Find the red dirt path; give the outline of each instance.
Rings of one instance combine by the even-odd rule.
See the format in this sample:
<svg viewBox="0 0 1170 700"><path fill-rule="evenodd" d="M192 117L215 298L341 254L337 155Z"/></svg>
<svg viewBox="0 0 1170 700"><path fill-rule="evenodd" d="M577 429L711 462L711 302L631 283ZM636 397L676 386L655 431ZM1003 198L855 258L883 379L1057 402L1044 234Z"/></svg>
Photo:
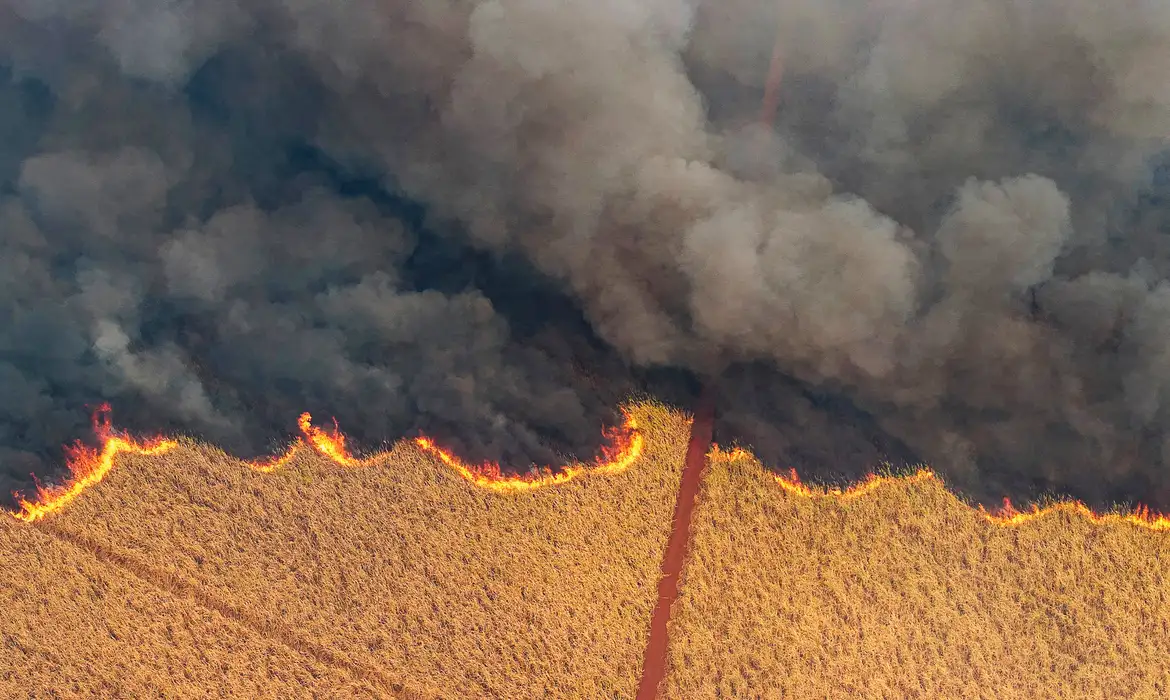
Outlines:
<svg viewBox="0 0 1170 700"><path fill-rule="evenodd" d="M679 577L688 552L691 519L700 483L707 464L707 456L713 436L714 401L711 391L704 391L696 408L673 518L673 526L663 560L658 588L658 598L652 617L648 642L644 657L642 673L636 700L656 700L659 686L667 672L668 624L672 606L677 596Z"/></svg>

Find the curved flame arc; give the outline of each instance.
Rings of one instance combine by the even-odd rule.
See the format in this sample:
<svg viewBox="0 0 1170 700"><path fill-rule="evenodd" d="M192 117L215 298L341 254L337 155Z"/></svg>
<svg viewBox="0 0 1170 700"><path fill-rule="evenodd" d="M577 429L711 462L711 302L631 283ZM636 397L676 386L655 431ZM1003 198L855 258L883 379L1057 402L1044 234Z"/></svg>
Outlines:
<svg viewBox="0 0 1170 700"><path fill-rule="evenodd" d="M1081 516L1095 524L1118 523L1123 522L1154 531L1170 531L1170 515L1152 512L1146 507L1140 506L1130 513L1096 513L1080 501L1063 501L1042 508L1034 503L1029 510L1022 512L1015 509L1005 497L1003 508L995 512L989 512L980 504L976 509L985 520L999 526L1016 527L1025 523L1056 512L1068 512ZM944 486L944 482L932 470L924 468L905 476L885 476L870 474L863 480L844 489L832 487L811 487L800 481L795 469L790 469L787 475L773 473L773 478L787 492L807 498L835 498L841 501L848 501L873 491L887 484L900 483L912 483L933 480ZM715 447L708 455L713 460L735 461L741 459L755 459L754 455L740 447L727 451Z"/></svg>
<svg viewBox="0 0 1170 700"><path fill-rule="evenodd" d="M10 513L17 519L26 522L34 522L63 509L83 492L103 479L113 467L115 458L121 451L145 455L159 455L178 446L177 441L161 438L155 438L144 441L136 440L114 429L110 419L110 406L104 403L93 414L93 430L103 444L97 449L85 445L79 441L66 448L66 463L72 474L72 479L64 485L46 488L38 484L36 501L19 498L19 510Z"/></svg>
<svg viewBox="0 0 1170 700"><path fill-rule="evenodd" d="M19 510L7 512L19 521L32 523L62 510L82 493L103 480L114 467L116 455L123 452L149 456L161 454L179 446L176 440L159 437L143 440L135 439L112 427L109 404L103 404L93 414L93 429L101 444L99 448L88 447L79 441L66 448L66 463L73 477L63 485L48 487L37 486L36 499L31 501L18 495ZM555 473L549 466L535 471L532 476L504 476L498 464L468 465L427 437L418 437L413 441L425 453L438 459L476 486L498 492L520 492L565 483L587 473L608 474L618 473L630 467L643 452L644 440L633 416L626 410L624 425L604 433L610 444L602 447L602 453L592 466L570 465ZM389 453L381 452L362 458L355 457L348 450L345 437L335 422L332 431L312 425L310 413L304 412L297 420L301 434L282 454L242 463L258 473L270 474L289 464L306 446L342 467L359 468L381 463Z"/></svg>
<svg viewBox="0 0 1170 700"><path fill-rule="evenodd" d="M416 438L415 442L423 451L434 456L460 474L463 478L479 487L498 492L521 492L566 483L584 474L611 474L623 472L642 454L644 447L644 437L637 429L636 419L627 412L623 429L606 432L612 446L602 449L602 454L592 466L577 465L567 466L556 472L546 467L529 476L502 476L498 465L486 464L475 466L466 464L449 452L437 446L433 440L427 437Z"/></svg>
<svg viewBox="0 0 1170 700"><path fill-rule="evenodd" d="M256 460L244 461L245 465L255 471L265 474L270 474L288 465L297 455L305 445L303 438L296 438L282 454Z"/></svg>

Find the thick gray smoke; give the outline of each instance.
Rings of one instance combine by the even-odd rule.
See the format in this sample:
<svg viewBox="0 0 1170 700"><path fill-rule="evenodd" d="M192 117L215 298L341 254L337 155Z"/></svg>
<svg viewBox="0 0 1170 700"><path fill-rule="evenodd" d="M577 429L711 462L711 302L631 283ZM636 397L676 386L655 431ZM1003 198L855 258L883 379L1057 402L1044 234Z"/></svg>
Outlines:
<svg viewBox="0 0 1170 700"><path fill-rule="evenodd" d="M79 405L111 398L119 415L243 446L305 409L328 412L366 437L444 428L479 456L549 457L549 445L586 449L608 402L636 382L624 368L671 367L724 377L725 433L756 443L771 461L807 464L837 454L800 445L833 445L842 430L873 446L859 458L922 458L977 497L1053 488L1098 502L1127 497L1170 506L1170 351L1170 247L1157 173L1170 115L1170 5L1136 1L1107 6L1091 0L569 0L359 0L344 3L315 0L0 0L0 64L4 69L0 285L0 460L33 465L78 432ZM777 31L784 49L785 81L774 129L752 124ZM428 254L492 271L437 284ZM524 297L569 298L535 308ZM345 183L364 178L382 182L364 190ZM420 222L403 197L426 207ZM610 349L585 350L594 334Z"/></svg>

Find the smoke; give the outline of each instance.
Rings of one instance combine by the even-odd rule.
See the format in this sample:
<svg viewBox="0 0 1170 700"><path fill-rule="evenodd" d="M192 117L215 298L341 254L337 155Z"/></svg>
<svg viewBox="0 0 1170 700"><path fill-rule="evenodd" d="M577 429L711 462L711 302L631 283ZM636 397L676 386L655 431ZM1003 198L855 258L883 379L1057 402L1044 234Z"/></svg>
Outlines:
<svg viewBox="0 0 1170 700"><path fill-rule="evenodd" d="M632 390L686 394L684 375L723 377L720 437L752 443L770 463L851 476L881 460L929 462L960 490L984 499L1054 490L1091 501L1138 500L1170 507L1170 388L1167 183L1158 177L1170 116L1170 8L1136 0L1107 8L1088 0L788 0L488 1L124 0L94 4L0 0L0 81L8 110L0 119L0 314L0 463L13 476L44 469L58 445L83 433L85 405L110 399L120 424L193 433L237 450L263 451L303 409L332 416L365 441L428 430L474 458L556 461L558 453L591 451L615 401ZM775 126L752 125L777 35L786 69Z"/></svg>

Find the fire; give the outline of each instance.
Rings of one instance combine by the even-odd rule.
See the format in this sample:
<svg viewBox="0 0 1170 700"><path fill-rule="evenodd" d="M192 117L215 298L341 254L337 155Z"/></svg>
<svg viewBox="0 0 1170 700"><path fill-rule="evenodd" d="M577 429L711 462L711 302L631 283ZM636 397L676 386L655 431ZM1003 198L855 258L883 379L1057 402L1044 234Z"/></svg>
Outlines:
<svg viewBox="0 0 1170 700"><path fill-rule="evenodd" d="M537 470L533 476L504 476L498 464L469 465L449 451L439 447L433 438L422 436L415 439L415 444L424 452L436 458L476 486L498 492L520 492L565 483L586 473L611 474L624 471L642 454L645 439L637 429L636 419L627 412L623 427L605 432L610 445L602 448L602 454L592 466L573 465L562 468L559 472L547 467ZM353 456L346 447L346 438L335 422L331 431L313 426L310 413L303 413L297 422L302 435L283 455L260 462L249 462L248 466L265 473L272 472L291 461L296 452L306 445L342 467L365 467L380 462L387 454L379 453L360 459Z"/></svg>
<svg viewBox="0 0 1170 700"><path fill-rule="evenodd" d="M20 510L12 513L14 517L25 522L34 522L61 510L87 489L103 480L113 467L115 458L121 452L145 455L158 455L177 447L176 441L160 438L138 441L115 430L110 420L110 406L104 403L93 414L93 429L103 445L98 450L85 445L79 441L66 448L66 463L73 477L66 485L47 488L37 485L37 501L31 502L23 498L19 499Z"/></svg>
<svg viewBox="0 0 1170 700"><path fill-rule="evenodd" d="M255 471L265 474L273 473L290 463L305 445L303 439L298 438L288 447L284 453L272 457L249 461L245 461L244 464Z"/></svg>
<svg viewBox="0 0 1170 700"><path fill-rule="evenodd" d="M546 467L531 476L502 476L498 465L488 463L477 466L468 465L449 452L437 446L433 440L427 437L416 438L416 444L425 452L434 456L476 486L498 492L523 492L568 482L586 473L612 474L624 471L641 455L644 447L644 437L637 429L636 419L627 412L623 429L608 432L607 436L612 444L609 448L603 448L603 453L591 468L581 465L567 466L557 473Z"/></svg>
<svg viewBox="0 0 1170 700"><path fill-rule="evenodd" d="M1005 497L1003 508L996 512L989 512L980 505L977 510L985 520L999 526L1014 527L1055 512L1074 513L1096 524L1123 522L1154 531L1170 531L1170 515L1151 512L1148 508L1140 506L1130 513L1115 513L1097 514L1080 501L1064 501L1042 508L1034 503L1029 511L1021 512L1016 510ZM908 476L883 476L871 474L862 481L845 489L808 486L801 482L794 468L786 474L774 474L775 481L786 491L794 495L810 498L834 497L841 501L851 500L891 483L914 483L929 480L944 483L932 470L923 468ZM755 459L750 453L740 447L726 452L715 447L709 455L712 460L735 461L741 459Z"/></svg>
<svg viewBox="0 0 1170 700"><path fill-rule="evenodd" d="M114 467L116 455L123 452L150 456L164 453L178 446L177 441L160 437L143 440L136 440L112 428L109 405L102 405L93 415L94 432L102 444L97 450L78 442L67 448L67 464L73 477L65 485L46 488L38 485L36 501L19 498L20 509L9 513L16 519L32 523L63 509L83 492L103 480ZM415 442L422 451L437 458L474 485L498 492L521 492L568 482L586 473L611 474L627 470L638 458L644 449L644 439L633 416L628 411L622 428L605 431L610 444L592 466L571 465L558 472L546 467L529 477L503 476L497 463L469 466L427 437L416 438ZM370 466L383 460L388 454L384 452L357 459L348 450L345 437L335 422L331 430L315 427L308 412L299 417L298 424L301 434L281 455L243 463L251 469L266 474L274 472L290 463L301 450L308 447L341 466L355 468Z"/></svg>
<svg viewBox="0 0 1170 700"><path fill-rule="evenodd" d="M383 454L376 454L365 459L357 459L350 454L346 446L346 438L340 431L335 420L333 430L329 431L313 426L311 422L311 415L307 412L300 415L298 425L305 439L314 450L338 464L345 467L360 467L369 466L379 461Z"/></svg>
<svg viewBox="0 0 1170 700"><path fill-rule="evenodd" d="M1096 524L1123 522L1152 530L1165 531L1170 530L1170 515L1152 512L1146 506L1139 506L1131 513L1115 513L1097 514L1080 501L1064 501L1042 508L1033 503L1029 511L1021 512L1013 507L1009 499L1005 498L1003 507L996 513L990 513L980 507L981 514L988 520L1004 526L1017 526L1054 512L1066 512L1078 515Z"/></svg>

